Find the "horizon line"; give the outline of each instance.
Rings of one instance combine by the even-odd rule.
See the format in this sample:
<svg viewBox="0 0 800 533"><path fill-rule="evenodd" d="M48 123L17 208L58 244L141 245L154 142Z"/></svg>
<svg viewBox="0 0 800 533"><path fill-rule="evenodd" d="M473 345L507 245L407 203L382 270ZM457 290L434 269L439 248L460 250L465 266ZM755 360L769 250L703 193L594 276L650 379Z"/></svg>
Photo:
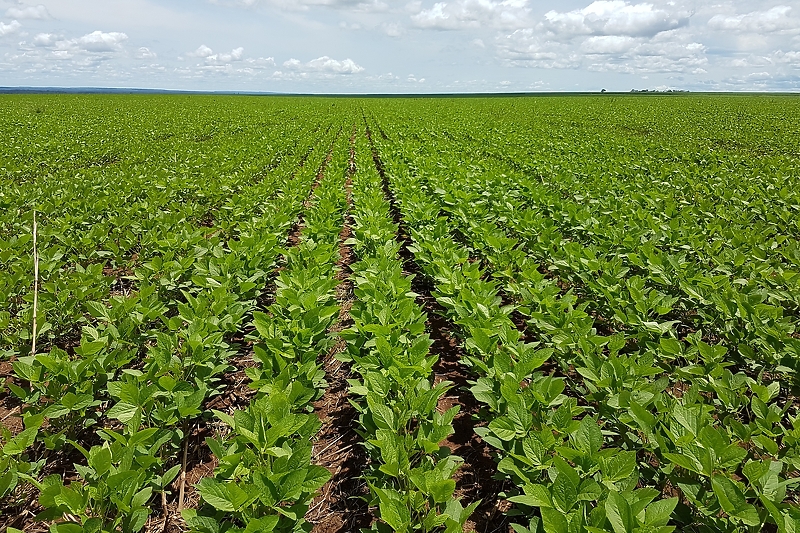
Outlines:
<svg viewBox="0 0 800 533"><path fill-rule="evenodd" d="M423 97L514 96L577 95L626 95L639 94L662 95L699 95L708 94L731 95L800 95L800 91L749 91L745 90L713 91L694 91L678 89L659 90L651 89L632 89L628 91L595 90L591 91L494 91L459 92L367 92L363 93L333 92L289 92L238 90L209 90L98 86L46 86L21 85L17 86L0 86L0 94L38 94L42 93L53 94L101 94L105 93L126 94L146 93L155 94L216 95L267 96L328 97Z"/></svg>

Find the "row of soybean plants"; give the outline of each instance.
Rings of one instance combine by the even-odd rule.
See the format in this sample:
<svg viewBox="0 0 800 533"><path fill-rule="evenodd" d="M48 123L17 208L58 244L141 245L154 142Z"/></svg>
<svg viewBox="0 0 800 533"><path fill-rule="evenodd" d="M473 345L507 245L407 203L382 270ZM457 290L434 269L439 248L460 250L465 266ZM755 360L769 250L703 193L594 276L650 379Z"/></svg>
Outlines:
<svg viewBox="0 0 800 533"><path fill-rule="evenodd" d="M654 495L676 493L675 487L686 499L666 516L682 527L733 531L743 527L757 528L770 521L781 529L793 527L796 510L786 492L792 485L795 434L791 418L778 397L781 383L762 375L752 378L740 371L733 375L725 346L705 343L699 333L679 340L673 326L650 320L617 320L608 325L590 314L591 296L599 300L603 293L587 296L578 288L564 292L565 280L548 279L529 255L525 243L509 237L497 225L514 223L513 209L490 211L487 206L504 204L497 191L507 191L474 161L466 173L451 162L439 165L449 170L446 178L434 170L435 161L413 160L418 186L435 199L427 209L433 214L442 210L448 215L441 227L449 235L454 231L489 266L492 283L514 299L529 320L528 329L553 351L572 393L586 399L589 408L602 424L603 438L597 442L626 450L613 456L625 460L623 472L633 469L643 484L655 488ZM512 470L505 472L524 487L532 480ZM632 311L644 314L653 310L637 302ZM571 452L559 449L556 453L574 463ZM664 305L664 299L651 296L650 306ZM636 524L626 521L625 530L611 522L615 531L628 530ZM525 470L526 460L515 460L515 467ZM541 500L527 499L524 504L542 506ZM785 435L782 443L771 440L778 433ZM558 530L558 524L545 525L545 531ZM598 335L595 326L602 327L605 335ZM585 261L582 268L592 271Z"/></svg>
<svg viewBox="0 0 800 533"><path fill-rule="evenodd" d="M556 281L546 279L526 254L487 220L468 230L458 216L438 219L437 247L456 229L465 234L473 252L485 257L492 270L483 273L473 265L465 265L477 287L489 280L483 307L466 306L466 315L474 308L477 314L493 309L508 327L510 321L502 316L498 287L517 300L521 312L530 316L529 329L552 351L569 385L569 392L586 400L583 406L603 427L583 417L580 427L594 432L589 454L614 458L610 472L591 462L581 464L581 456L549 439L546 450L604 484L633 482L647 485L650 499L680 490L687 504L666 498L657 508L677 524L688 527L734 530L775 522L782 528L793 523L795 510L786 492L795 482L785 477L792 472L790 449L771 455L767 436L776 431L786 410L777 400L780 384L773 381L762 382L726 370L725 347L709 345L696 336L690 338L688 350L675 340L625 323L616 335L597 335L592 318L571 291L563 295ZM554 521L547 502L530 472L542 469L541 456L511 453L517 438L530 432L515 413L490 429L487 441L511 454L512 460L502 460L498 467L518 483L525 494L511 501L539 508L545 531L560 531L561 520ZM432 215L440 212L469 211L478 199L448 209L447 200L431 201L446 187L444 182L469 183L464 172L428 183L425 162L415 160L412 164L417 171L413 186L421 190L427 206L414 208ZM637 527L634 520L619 526L609 515L622 501L599 493L587 499L589 507L581 510L575 527L597 527L603 509L615 532ZM636 502L636 492L621 491L631 506ZM674 363L679 356L689 359L687 367L677 369ZM790 447L795 439L789 426L785 446ZM472 391L487 395L488 382ZM480 207L476 207L474 220L483 221ZM460 261L468 261L468 250L461 249ZM490 338L482 341L490 349ZM400 158L397 169L405 166ZM443 305L454 304L445 298Z"/></svg>
<svg viewBox="0 0 800 533"><path fill-rule="evenodd" d="M323 166L323 175L313 190L309 208L304 214L299 243L284 251L284 265L275 280L274 304L253 314L254 355L258 365L245 371L256 394L247 408L230 413L214 411L214 415L230 426L230 432L206 440L219 464L211 477L201 480L197 486L203 504L199 510L185 510L183 516L194 533L236 532L301 531L307 527L304 518L314 494L331 477L327 469L312 464L312 441L321 426L312 404L322 396L326 383L322 362L334 344L329 330L341 311L336 296L338 262L340 254L340 235L347 209L345 185L348 163L347 137L339 134L332 150L330 163Z"/></svg>
<svg viewBox="0 0 800 533"><path fill-rule="evenodd" d="M745 279L742 272L724 275L688 258L686 254L664 256L645 240L628 239L628 244L608 240L585 244L570 238L574 231L562 232L549 217L551 211L537 203L530 190L542 185L503 166L484 161L472 162L474 170L457 181L458 188L435 172L433 187L459 230L479 239L492 233L494 242L483 247L513 247L518 243L519 253L527 253L565 282L580 288L592 310L613 323L623 324L659 335L669 331L702 330L706 337L719 337L734 357L755 374L778 367L781 372L791 371L797 358L796 320L789 308L798 291L780 291L786 297L782 303L769 299L770 292L754 278ZM445 174L458 173L459 160L443 163L437 159L437 164L449 167ZM623 206L617 206L615 213L627 220L638 216L623 212ZM740 250L741 263L759 263L758 258L746 261ZM428 165L430 170L435 155L431 153ZM584 227L578 222L572 221L580 229Z"/></svg>
<svg viewBox="0 0 800 533"><path fill-rule="evenodd" d="M669 157L659 147L618 137L616 146L594 134L563 142L557 155L547 150L543 131L519 132L520 124L502 124L505 129L482 135L475 125L463 130L464 120L459 125L445 124L450 130L438 135L433 145L458 150L469 144L480 151L467 190L454 191L448 203L480 203L489 219L501 221L547 267L573 283L585 285L606 302L600 312L619 321L676 321L722 339L740 358L757 367L780 365L794 370L800 349L796 334L800 321L800 247L797 243L800 200L795 187L797 161L785 155L741 161L741 154L714 154L714 166L685 160L702 155L688 148ZM461 158L437 161L444 174L457 171ZM463 219L473 213L459 213Z"/></svg>
<svg viewBox="0 0 800 533"><path fill-rule="evenodd" d="M483 279L487 274L475 263L471 262L467 251L451 238L447 219L437 216L438 208L420 183L408 174L398 174L391 162L388 167L398 199L412 234L415 258L436 285L435 296L461 331L468 356L464 361L477 376L471 393L485 406L486 427L476 428L476 432L498 451L498 471L514 481L517 488L508 499L520 505L509 513L514 518L516 531L616 531L622 515L628 528L664 528L677 499L655 500L659 491L637 488L640 473L635 469L635 454L607 446L597 419L572 397L566 396L564 379L545 374L541 368L554 351L522 340L509 315L511 307L502 305L496 282Z"/></svg>
<svg viewBox="0 0 800 533"><path fill-rule="evenodd" d="M743 358L757 365L782 365L794 370L800 345L794 335L800 324L800 250L797 244L796 214L800 209L799 198L793 191L791 169L727 169L712 177L704 177L693 168L670 171L669 179L653 180L650 175L594 174L589 179L577 175L570 194L565 194L559 179L555 188L530 177L530 171L516 171L501 163L490 170L491 182L503 188L513 182L511 204L500 207L504 211L513 210L516 217L508 222L513 232L525 235L526 244L544 261L555 265L565 276L604 294L610 301L609 312L619 299L640 306L647 305L637 293L664 295L668 303L658 315L674 320L679 320L720 337ZM633 287L618 287L619 273L632 280ZM540 230L549 233L549 240L530 237ZM609 264L617 269L599 280L593 273L610 271ZM546 246L557 238L565 244L560 247ZM581 262L592 262L591 273L581 266ZM768 191L778 191L778 198L772 199Z"/></svg>
<svg viewBox="0 0 800 533"><path fill-rule="evenodd" d="M661 344L662 357L680 372L714 378L703 387L714 389L718 395L739 397L746 392L748 381L757 387L770 386L777 390L779 380L789 384L794 363L798 346L792 316L784 316L779 304L759 303L765 292L748 288L753 279L727 278L717 272L693 275L689 278L663 265L689 264L686 270L701 271L704 267L683 259L664 260L647 272L631 272L625 261L636 254L625 246L587 245L567 241L556 232L545 233L542 229L543 215L538 214L529 197L519 191L527 182L524 176L512 173L508 176L486 162L476 162L475 167L483 171L469 176L460 174L458 190L451 186L452 181L434 175L433 186L454 223L482 255L487 256L496 271L505 269L511 257L523 258L527 253L576 290L578 301L587 305L587 311L606 319L603 327L628 331L636 343L668 337ZM780 450L773 440L794 425L782 408L785 428L756 427L755 437L759 447L774 455ZM714 274L717 292L706 293L707 299L699 298L691 283L702 284L702 277ZM787 449L780 454L792 465L796 462L794 453ZM671 277L673 281L656 288L651 280ZM697 349L709 344L719 344L714 352ZM536 279L537 273L531 272L524 280ZM457 173L456 164L451 162L452 173ZM692 329L701 331L686 336Z"/></svg>
<svg viewBox="0 0 800 533"><path fill-rule="evenodd" d="M4 359L25 353L31 344L34 276L32 247L34 211L38 219L39 290L37 339L39 346L72 342L86 322L84 303L103 299L118 285L116 279L161 250L161 241L184 232L197 242L212 232L218 208L253 182L255 176L274 171L284 158L291 159L307 135L308 123L290 122L265 134L255 130L242 135L227 131L199 144L194 136L173 134L186 119L175 114L155 115L147 107L132 101L127 105L136 118L123 131L103 114L105 107L42 119L44 125L64 132L63 138L44 128L2 130L10 137L3 160L0 225L0 345ZM42 144L51 149L26 162L26 148ZM201 117L206 124L213 121L210 111ZM17 179L17 172L32 175L28 180ZM92 132L87 135L78 134L78 129Z"/></svg>
<svg viewBox="0 0 800 533"><path fill-rule="evenodd" d="M384 532L439 531L460 532L478 502L464 508L454 494L456 488L453 475L463 461L439 443L453 433L452 421L458 410L457 406L440 413L436 406L453 384L445 381L435 383L433 369L438 357L428 351L432 343L426 331L426 316L415 300L416 295L411 291L411 277L403 275L403 266L398 254L401 245L396 239L398 228L391 215L389 202L384 195L382 181L376 170L366 138L360 135L357 142L356 172L352 182L353 212L353 236L350 242L358 259L351 267L355 298L350 314L354 324L340 334L347 342L347 350L338 357L351 363L357 378L349 380L351 399L359 414L359 433L372 460L363 475L370 489L369 504L378 508L378 518L371 530Z"/></svg>
<svg viewBox="0 0 800 533"><path fill-rule="evenodd" d="M797 159L791 151L749 156L766 139L778 146L786 143L773 131L753 127L764 120L756 101L750 101L753 123L746 123L740 136L743 152L710 150L696 137L728 118L723 114L703 123L676 112L649 115L657 137L633 137L608 130L606 123L643 118L619 116L611 106L596 126L581 122L581 135L565 136L566 130L550 120L533 119L534 104L527 110L522 106L512 120L499 118L484 125L465 115L476 110L456 107L451 114L459 118L428 125L425 134L436 138L435 145L471 146L478 155L469 162L492 167L496 174L477 193L499 194L485 187L495 184L508 194L496 201L510 204L526 218L529 244L545 263L558 261L567 275L576 262L617 261L643 284L686 302L691 311L680 319L727 337L731 344L742 345L743 356L752 359L751 351L764 352L755 356L793 368L799 350L795 336L800 314L800 248L797 243L799 199L796 184ZM684 138L680 144L662 144L675 123L681 123ZM557 109L562 119L576 118L586 108ZM556 238L564 245L546 249ZM720 128L715 134L728 136L729 132ZM792 124L788 113L783 122ZM443 131L432 131L438 125Z"/></svg>
<svg viewBox="0 0 800 533"><path fill-rule="evenodd" d="M706 336L720 337L735 356L755 370L783 365L783 372L794 371L800 346L797 339L800 281L798 270L797 222L798 196L793 192L791 166L782 157L752 164L757 168L734 169L738 160L730 155L719 175L698 179L699 168L678 169L672 160L661 165L651 161L617 161L616 154L602 152L603 144L595 149L599 167L617 164L615 172L597 172L589 175L541 174L546 163L532 155L538 147L537 138L529 138L523 147L518 133L503 148L507 154L520 154L517 159L471 161L476 168L464 189L443 191L448 205L478 202L483 220L499 220L543 265L571 283L586 287L593 295L601 314L619 322L636 322L641 327L669 327L702 329ZM501 151L492 135L481 139L494 147L493 156ZM447 172L457 172L459 162L451 160ZM464 223L473 213L455 213ZM469 140L459 137L464 144L479 142L475 135ZM767 200L769 190L778 192L778 197ZM668 178L654 179L652 175L661 172ZM724 195L712 194L712 190L722 190Z"/></svg>
<svg viewBox="0 0 800 533"><path fill-rule="evenodd" d="M186 446L190 422L202 414L205 400L222 392L219 376L230 368L228 360L237 350L230 337L242 329L275 266L286 236L302 206L316 174L309 163L298 172L288 164L269 179L243 191L237 196L245 205L251 195L268 205L263 213L243 213L230 240L214 234L201 241L190 239L189 228L161 239L135 272L136 289L130 294L84 304L93 324L82 328L80 344L67 350L54 346L47 352L19 358L12 365L19 385L8 385L21 402L25 429L4 445L4 491L9 493L20 478L35 484L40 493L39 502L46 510L37 518L58 521L54 528L65 531L140 530L148 519L154 492L165 502L169 485L184 466L179 451ZM51 474L51 459L67 453L73 448L85 455L85 464L75 464L79 480L67 483L59 474ZM327 155L326 147L316 158L318 167ZM88 449L83 444L91 441L103 442Z"/></svg>

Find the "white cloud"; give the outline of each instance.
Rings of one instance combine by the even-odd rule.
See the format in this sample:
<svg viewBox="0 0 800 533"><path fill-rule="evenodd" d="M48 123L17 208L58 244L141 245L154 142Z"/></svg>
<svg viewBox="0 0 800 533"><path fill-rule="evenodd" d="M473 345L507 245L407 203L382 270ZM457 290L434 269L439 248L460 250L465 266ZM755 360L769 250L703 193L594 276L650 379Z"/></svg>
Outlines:
<svg viewBox="0 0 800 533"><path fill-rule="evenodd" d="M137 50L135 58L140 59L153 59L157 58L157 54L146 47L141 47Z"/></svg>
<svg viewBox="0 0 800 533"><path fill-rule="evenodd" d="M52 56L59 59L73 58L76 54L94 56L96 61L99 56L108 57L112 56L116 53L123 51L123 43L129 38L125 33L96 31L77 38L67 38L62 35L51 33L39 33L35 35L30 43L23 41L19 45L22 50L50 49Z"/></svg>
<svg viewBox="0 0 800 533"><path fill-rule="evenodd" d="M455 18L451 19L450 14L445 12L446 3L436 3L431 9L423 10L419 13L411 17L412 20L416 26L424 28L449 29L458 29L459 23Z"/></svg>
<svg viewBox="0 0 800 533"><path fill-rule="evenodd" d="M276 63L273 57L261 57L257 58L248 58L244 60L244 63L248 65L249 68L270 68L275 67Z"/></svg>
<svg viewBox="0 0 800 533"><path fill-rule="evenodd" d="M705 73L705 68L709 63L706 46L697 42L683 42L679 39L658 39L650 41L638 40L621 40L609 45L607 50L591 57L591 61L588 65L589 70L604 72L619 72L631 74L654 73L678 73L699 75Z"/></svg>
<svg viewBox="0 0 800 533"><path fill-rule="evenodd" d="M305 63L293 58L288 60L283 63L284 68L294 71L300 71L308 73L345 74L343 75L357 74L366 70L349 58L342 60L336 60L327 56L324 56Z"/></svg>
<svg viewBox="0 0 800 533"><path fill-rule="evenodd" d="M45 6L41 4L34 6L20 6L8 8L5 13L7 17L18 19L46 19L50 18L50 14Z"/></svg>
<svg viewBox="0 0 800 533"><path fill-rule="evenodd" d="M730 32L745 32L763 34L796 29L800 28L800 19L791 17L791 6L780 5L765 11L758 11L732 16L727 16L719 14L712 17L707 25L714 30Z"/></svg>
<svg viewBox="0 0 800 533"><path fill-rule="evenodd" d="M800 51L790 51L786 52L778 50L764 55L750 54L746 56L729 60L730 67L751 69L756 68L762 68L779 65L789 66L791 68L800 69Z"/></svg>
<svg viewBox="0 0 800 533"><path fill-rule="evenodd" d="M215 53L211 48L204 44L202 44L193 52L188 53L187 56L192 57L196 57L202 59L205 64L211 66L220 66L229 64L233 62L241 61L243 59L244 51L244 47L238 47L227 53Z"/></svg>
<svg viewBox="0 0 800 533"><path fill-rule="evenodd" d="M583 42L580 49L587 54L622 54L631 50L638 42L635 38L627 36L609 35L597 36L590 37Z"/></svg>
<svg viewBox="0 0 800 533"><path fill-rule="evenodd" d="M6 84L109 85L109 80L126 79L126 86L144 85L194 89L272 90L272 82L286 91L319 92L442 91L448 89L476 91L541 89L580 90L596 86L616 90L641 84L692 89L728 89L761 87L795 89L800 85L800 0L578 0L539 2L532 0L257 0L207 0L191 5L179 2L168 10L157 0L114 0L119 9L107 10L107 0L0 0L0 76ZM265 43L250 31L258 28L270 33L269 50L254 52ZM319 42L333 42L331 49L315 49ZM548 72L521 71L526 68L553 69Z"/></svg>
<svg viewBox="0 0 800 533"><path fill-rule="evenodd" d="M125 33L117 32L109 32L95 31L81 37L75 41L76 45L81 49L91 52L111 52L120 50L122 47L122 43L129 38Z"/></svg>
<svg viewBox="0 0 800 533"><path fill-rule="evenodd" d="M550 11L545 14L545 19L539 28L558 38L569 38L580 35L650 37L659 33L684 26L688 24L691 13L684 11L674 11L657 7L649 3L631 4L624 0L597 0L585 8L566 12Z"/></svg>
<svg viewBox="0 0 800 533"><path fill-rule="evenodd" d="M22 26L17 20L13 20L8 24L0 22L0 37L16 33Z"/></svg>
<svg viewBox="0 0 800 533"><path fill-rule="evenodd" d="M394 85L396 82L401 80L401 77L389 72L389 73L377 75L370 76L366 76L364 79L372 82L387 83Z"/></svg>
<svg viewBox="0 0 800 533"><path fill-rule="evenodd" d="M417 27L425 29L448 30L458 30L489 27L511 29L525 26L529 13L526 0L455 0L450 2L438 2L428 9L422 9L411 17L412 23Z"/></svg>
<svg viewBox="0 0 800 533"><path fill-rule="evenodd" d="M114 84L123 79L130 80L132 76L131 69L123 63L130 56L125 53L124 43L129 39L125 33L96 31L76 37L71 37L55 33L38 33L29 39L19 42L15 53L5 53L8 63L5 74L23 76L28 80L40 84L45 80L65 85L75 84L77 80L101 79L103 84Z"/></svg>
<svg viewBox="0 0 800 533"><path fill-rule="evenodd" d="M678 30L660 32L652 37L621 35L602 35L576 36L569 40L553 40L533 29L523 29L498 39L497 46L499 57L506 65L553 69L582 69L600 72L617 72L630 74L663 73L699 74L709 63L706 46L693 40L691 36Z"/></svg>
<svg viewBox="0 0 800 533"><path fill-rule="evenodd" d="M59 38L56 34L50 33L39 33L34 37L33 42L34 46L41 47L51 47L55 45Z"/></svg>
<svg viewBox="0 0 800 533"><path fill-rule="evenodd" d="M241 60L243 55L244 49L243 47L238 47L233 49L230 54L221 54L221 58L225 60L231 60L236 61Z"/></svg>
<svg viewBox="0 0 800 533"><path fill-rule="evenodd" d="M205 58L213 55L213 50L209 47L202 43L195 51L188 54L187 55L195 57Z"/></svg>
<svg viewBox="0 0 800 533"><path fill-rule="evenodd" d="M800 51L793 51L785 52L778 50L772 54L771 60L775 63L784 64L792 66L793 68L800 69Z"/></svg>
<svg viewBox="0 0 800 533"><path fill-rule="evenodd" d="M390 8L387 3L380 0L263 0L209 0L215 4L232 7L253 8L263 6L268 6L289 11L306 11L314 7L324 7L332 9L345 10L357 12L381 12L386 11Z"/></svg>
<svg viewBox="0 0 800 533"><path fill-rule="evenodd" d="M544 38L541 33L532 28L513 31L510 35L499 37L497 41L497 53L502 62L508 66L565 69L579 67L583 56L578 53L569 45Z"/></svg>

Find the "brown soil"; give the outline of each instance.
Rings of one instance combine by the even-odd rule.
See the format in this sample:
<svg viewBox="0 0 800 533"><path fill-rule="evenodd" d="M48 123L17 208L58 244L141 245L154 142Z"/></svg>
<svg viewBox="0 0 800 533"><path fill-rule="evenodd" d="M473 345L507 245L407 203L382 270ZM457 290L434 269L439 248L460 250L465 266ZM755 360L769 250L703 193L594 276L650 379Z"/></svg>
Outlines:
<svg viewBox="0 0 800 533"><path fill-rule="evenodd" d="M349 369L334 357L346 349L346 343L340 339L327 355L324 365L328 386L322 398L314 404L315 410L323 425L314 444L312 463L328 468L332 476L311 504L306 519L314 525L312 531L316 533L342 533L356 531L371 524L373 519L365 499L369 492L361 476L368 459L356 429L358 425L358 414L348 400L348 386ZM340 313L337 321L331 329L332 333L340 332L352 323L349 313L354 297L350 266L355 259L351 246L343 244L351 236L353 220L349 213L352 206L352 176L355 171L355 138L356 130L355 125L350 140L350 159L349 174L345 184L347 197L348 211L340 236L340 259L337 263L337 277L341 282L337 288L337 298L340 304Z"/></svg>
<svg viewBox="0 0 800 533"><path fill-rule="evenodd" d="M103 275L114 279L110 288L110 296L123 296L127 297L131 295L133 290L133 281L132 281L134 273L130 268L124 267L114 268L108 265L103 268Z"/></svg>
<svg viewBox="0 0 800 533"><path fill-rule="evenodd" d="M497 507L502 504L499 497L504 484L492 477L496 472L496 463L491 448L474 432L481 407L469 390L468 381L470 377L461 361L466 355L461 342L454 333L454 325L444 317L445 310L428 293L423 293L424 284L415 282L422 276L417 276L412 290L419 294L427 294L417 298L428 315L428 330L433 342L431 353L439 354L439 359L433 369L436 374L436 382L451 381L454 387L439 402L438 409L441 413L456 405L461 407L453 422L454 433L442 442L453 454L463 458L464 462L454 477L456 484L456 497L461 498L465 505L480 499L481 503L465 525L464 532L508 531L509 527L507 521Z"/></svg>
<svg viewBox="0 0 800 533"><path fill-rule="evenodd" d="M0 394L0 422L4 427L10 431L12 436L17 434L24 429L21 416L22 403L13 395L7 390L3 390ZM0 364L0 381L4 384L10 383L18 384L14 374L11 362L3 360Z"/></svg>
<svg viewBox="0 0 800 533"><path fill-rule="evenodd" d="M348 370L336 359L330 358L324 366L329 384L324 396L315 404L315 410L323 424L315 442L312 463L328 468L332 476L311 504L306 519L313 524L313 533L349 533L370 525L373 519L366 502L368 489L361 476L364 468L369 459L357 433L358 414L348 400Z"/></svg>

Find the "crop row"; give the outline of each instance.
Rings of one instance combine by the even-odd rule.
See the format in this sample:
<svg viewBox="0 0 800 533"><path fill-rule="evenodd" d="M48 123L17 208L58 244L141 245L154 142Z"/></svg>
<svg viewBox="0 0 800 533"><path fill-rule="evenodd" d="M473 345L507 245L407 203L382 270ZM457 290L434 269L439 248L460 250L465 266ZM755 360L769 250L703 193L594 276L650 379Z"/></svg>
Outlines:
<svg viewBox="0 0 800 533"><path fill-rule="evenodd" d="M230 201L264 205L254 212L234 211L241 217L230 240L218 236L191 238L199 232L168 234L158 240L133 277L137 281L132 293L83 303L93 325L83 325L79 345L65 349L54 346L35 355L19 357L12 365L20 385L10 384L12 392L21 401L25 430L13 437L6 433L3 451L3 493L11 493L20 477L36 485L43 508L38 519L58 521L57 531L141 530L149 518L156 493L160 495L164 513L173 478L185 476L187 439L208 398L225 393L221 376L232 369L228 361L239 349L232 337L244 329L281 254L287 236L327 155L327 142L314 159L279 181L280 187L266 183L255 184ZM73 449L85 456L76 466L78 479L52 474L52 455L71 458ZM172 486L180 486L177 507L183 506L183 479ZM102 443L90 447L83 444L94 441Z"/></svg>
<svg viewBox="0 0 800 533"><path fill-rule="evenodd" d="M370 503L378 508L379 521L374 524L372 530L406 532L459 531L476 506L476 502L466 508L454 497L455 483L452 477L463 460L440 443L453 433L452 421L459 408L454 406L443 412L437 410L440 400L453 384L446 381L434 381L433 367L439 357L429 351L431 341L426 331L426 315L415 301L415 295L411 290L411 277L403 275L403 266L398 254L401 245L396 239L398 228L390 213L390 205L384 194L382 181L371 158L371 151L364 136L360 136L357 145L357 172L353 178L354 221L352 242L358 261L351 266L356 298L350 311L354 324L340 334L347 342L347 351L339 357L351 363L358 378L350 380L350 393L359 415L359 433L372 460L364 476L370 488Z"/></svg>
<svg viewBox="0 0 800 533"><path fill-rule="evenodd" d="M212 477L202 479L197 486L205 506L197 510L185 510L183 516L194 533L276 531L300 531L313 494L331 477L326 469L312 464L312 439L322 425L310 405L320 398L326 384L321 362L332 345L329 330L339 313L335 290L338 283L335 266L339 256L339 237L347 205L344 190L346 167L346 138L340 134L332 149L331 160L308 202L313 206L304 213L299 243L285 251L285 265L275 280L274 303L264 311L254 312L254 352L258 365L245 371L256 394L246 408L230 414L214 411L231 429L229 435L206 439L219 464Z"/></svg>
<svg viewBox="0 0 800 533"><path fill-rule="evenodd" d="M581 484L588 475L606 488L625 479L606 479L602 463L587 461L580 453L626 461L620 472L632 477L633 484L614 487L634 506L637 496L631 489L639 483L649 487L651 499L677 488L685 500L667 500L659 506L671 506L665 517L679 524L731 531L775 522L780 529L792 527L796 517L786 491L795 484L794 420L779 400L780 383L761 374L754 378L741 371L732 373L726 346L707 344L700 333L677 339L669 323L665 328L645 315L645 320L620 320L619 331L599 336L594 327L602 324L588 313L586 300L562 289L576 280L545 277L525 241L509 238L499 224L515 225L513 203L504 195L514 188L502 179L493 184L490 173L475 172L481 165L448 164L439 151L428 161L403 155L424 152L386 144L382 156L391 161L397 188L416 192L404 201L410 228L429 224L429 234L415 233L417 259L425 264L426 273L437 282L437 298L464 329L467 349L477 350L483 359L497 351L512 350L518 334L508 315L517 310L529 318L525 333L534 336L550 352L564 378L558 378L553 390L568 394L568 398L541 398L557 403L543 404L559 413L577 397L586 401L572 407L570 416L549 427L546 419L538 421L516 412L491 421L481 436L501 450L499 467L525 494L511 499L524 507L538 507L546 531L560 531L560 521L550 511L536 473L546 469L551 481L559 479L542 457L556 452L556 465L565 460L582 470ZM526 368L507 383L505 393L482 377L472 390L495 411L502 413L516 385L532 395L538 380ZM599 491L577 509L557 507L577 529L602 526L602 508L608 513L622 502ZM553 432L569 433L579 417L581 430L593 433L591 449L579 449L578 436L570 435L571 447L545 436ZM571 265L588 284L600 275L589 261ZM635 278L627 283L631 293L656 306L663 300L637 286ZM528 438L536 431L538 455L525 454L514 441ZM469 260L471 251L486 260L488 272ZM519 234L543 238L534 228L521 228ZM516 371L520 356L510 356L505 364ZM451 170L448 176L427 170L437 165ZM607 516L614 531L629 531L635 520L621 529ZM492 367L471 363L483 373L490 373ZM471 247L462 249L452 238L462 239ZM774 360L761 361L774 374ZM635 302L634 311L647 312L641 302ZM503 298L512 298L513 305L501 306ZM556 242L544 245L556 250ZM523 404L526 414L532 405Z"/></svg>

